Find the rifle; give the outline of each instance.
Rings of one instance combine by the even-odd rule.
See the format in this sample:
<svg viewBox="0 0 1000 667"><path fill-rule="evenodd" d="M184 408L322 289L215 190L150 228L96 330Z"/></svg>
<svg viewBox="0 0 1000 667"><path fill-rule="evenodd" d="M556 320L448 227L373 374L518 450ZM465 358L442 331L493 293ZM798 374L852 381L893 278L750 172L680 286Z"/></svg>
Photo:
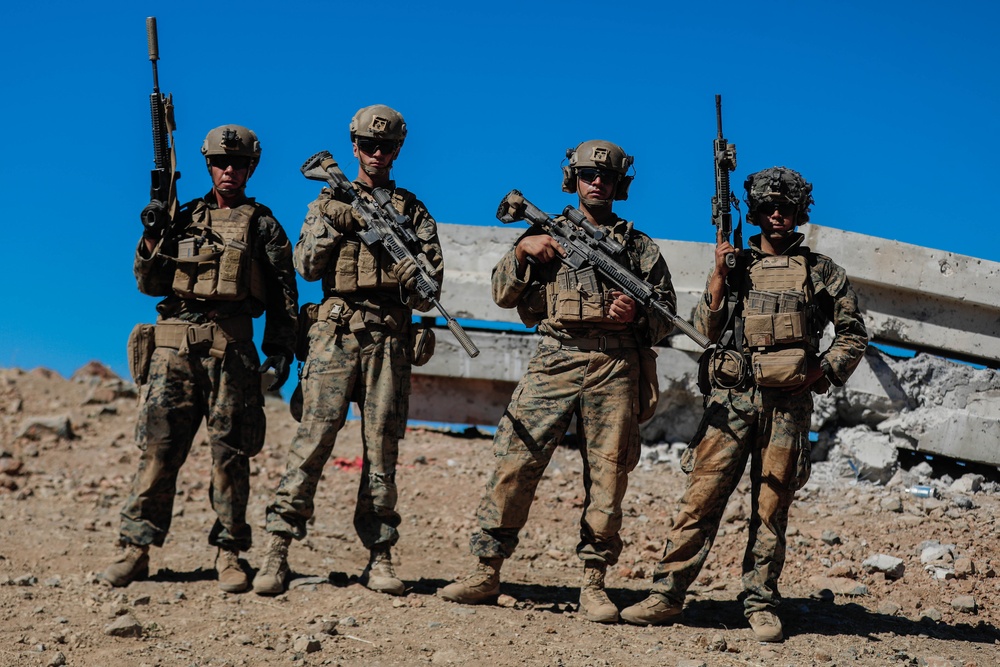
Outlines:
<svg viewBox="0 0 1000 667"><path fill-rule="evenodd" d="M742 246L741 223L733 233L732 223L731 204L739 210L739 201L731 191L729 172L734 171L736 167L736 146L723 138L722 122L721 95L715 94L717 125L717 138L713 141L714 159L715 193L712 199L712 222L727 240L733 234L733 246L739 251ZM725 259L727 267L731 269L735 266L736 258L734 253L728 253Z"/></svg>
<svg viewBox="0 0 1000 667"><path fill-rule="evenodd" d="M571 205L562 210L566 221L561 221L553 218L533 205L517 190L513 190L502 199L497 211L497 218L505 224L522 220L539 227L557 241L567 254L558 258L575 271L586 265L593 266L604 278L648 310L652 310L666 318L682 332L704 349L712 342L690 324L681 318L659 299L652 285L634 274L616 259L624 250L622 245L607 235L604 231L590 223L580 211ZM534 258L529 256L528 263L535 263Z"/></svg>
<svg viewBox="0 0 1000 667"><path fill-rule="evenodd" d="M172 133L176 128L174 120L172 95L162 95L159 89L157 63L159 58L156 22L156 17L147 17L146 23L149 58L152 64L153 88L150 99L154 160L154 168L151 172L150 199L161 203L172 221L176 217L177 209L176 182L182 174L176 169L176 156ZM147 227L153 228L156 224L154 212L148 212L144 221Z"/></svg>
<svg viewBox="0 0 1000 667"><path fill-rule="evenodd" d="M392 206L390 193L382 188L375 188L372 193L375 203L358 195L351 182L347 179L330 152L321 151L308 158L301 168L302 174L308 179L327 183L335 193L346 197L353 208L364 221L366 226L357 233L366 246L373 250L380 245L391 257L393 265L406 258L413 260L418 268L416 294L434 305L447 322L447 326L470 357L475 358L480 352L461 326L444 308L437 298L439 286L430 273L433 269L423 252L416 256L408 249L407 244L418 244L419 240L410 225L409 217L401 214Z"/></svg>

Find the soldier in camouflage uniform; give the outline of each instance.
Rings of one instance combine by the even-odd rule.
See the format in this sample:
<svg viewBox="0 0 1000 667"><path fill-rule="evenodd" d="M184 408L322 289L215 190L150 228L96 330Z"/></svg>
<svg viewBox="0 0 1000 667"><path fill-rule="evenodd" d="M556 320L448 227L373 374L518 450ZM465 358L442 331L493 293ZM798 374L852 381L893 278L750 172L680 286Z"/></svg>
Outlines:
<svg viewBox="0 0 1000 667"><path fill-rule="evenodd" d="M715 253L715 267L695 314L695 327L723 344L702 359L712 387L699 431L681 462L690 479L647 599L622 611L623 620L640 625L669 623L679 619L686 593L706 560L728 501L750 459L752 513L743 564L744 608L754 633L759 641L782 641L784 632L775 611L780 602L777 581L784 565L788 514L795 492L807 482L810 469L809 427L813 404L811 392L824 393L830 385L842 386L863 357L868 338L855 294L843 269L827 257L809 250L795 226L808 220L812 186L795 171L778 166L750 175L745 183L750 222L761 226L761 234L751 238L749 252L738 252L735 268L728 269L725 257L736 250L721 234ZM835 333L831 346L821 354L818 349L821 330L832 321Z"/></svg>
<svg viewBox="0 0 1000 667"><path fill-rule="evenodd" d="M471 537L471 551L480 561L470 575L440 590L442 598L473 605L497 597L501 564L514 553L542 474L575 415L583 460L585 497L577 554L584 563L584 578L580 598L580 615L594 622L611 623L618 621L618 610L603 590L606 567L617 562L621 549L622 502L629 474L639 459L639 391L640 349L651 347L671 330L671 323L657 314L640 310L632 299L605 284L592 267L574 271L556 258L566 252L552 237L531 228L499 262L492 275L493 300L503 308L516 308L527 326L537 325L542 339L497 428L494 443L496 464L478 511L480 530ZM623 259L634 273L654 285L663 302L674 309L675 297L668 268L654 241L612 211L612 200L626 200L632 177L626 174L633 161L618 145L604 141L587 141L568 151L569 165L564 168L563 191L578 193L580 210L590 221L626 247Z"/></svg>
<svg viewBox="0 0 1000 667"><path fill-rule="evenodd" d="M416 266L412 259L394 263L381 247L372 252L355 233L363 223L349 204L336 199L327 188L309 207L294 253L295 267L306 281L322 280L324 299L318 310L318 319L308 330L308 354L301 371L302 421L288 452L287 468L267 513L266 529L271 535L265 562L254 581L254 591L268 596L284 591L288 574L287 553L291 538L304 539L318 483L353 400L361 407L364 458L354 520L355 529L371 555L361 580L370 589L399 596L406 588L394 572L390 549L398 540L397 488L395 478L399 440L405 435L412 359L412 310L427 310L433 306L416 295ZM358 110L350 124L350 135L359 168L354 186L360 197L369 197L376 186L390 191L394 207L411 220L420 246L410 251L424 254L433 268L432 277L441 285L443 263L436 222L421 201L390 179L390 170L407 134L403 116L387 106L377 105Z"/></svg>
<svg viewBox="0 0 1000 667"><path fill-rule="evenodd" d="M136 432L141 454L132 489L121 515L120 539L124 554L102 574L115 587L148 575L149 545L162 546L170 527L178 473L188 455L199 424L206 419L213 465L209 496L217 517L208 542L218 548L216 563L221 590L240 593L250 586L237 554L251 548L251 530L245 518L249 492L250 458L262 449L265 427L261 374L273 369L276 377L268 389L277 390L287 378L294 350L297 310L297 289L289 239L269 209L245 195L245 187L260 158L260 144L254 132L237 125L226 125L209 131L202 148L214 187L208 194L183 206L174 217L160 201L150 202L142 216L146 229L135 253L134 271L141 293L166 297L157 305L158 321L150 334L148 325L137 325L136 333L146 327L148 373L140 372L141 403ZM267 356L262 366L253 339L252 319L267 312L262 348Z"/></svg>

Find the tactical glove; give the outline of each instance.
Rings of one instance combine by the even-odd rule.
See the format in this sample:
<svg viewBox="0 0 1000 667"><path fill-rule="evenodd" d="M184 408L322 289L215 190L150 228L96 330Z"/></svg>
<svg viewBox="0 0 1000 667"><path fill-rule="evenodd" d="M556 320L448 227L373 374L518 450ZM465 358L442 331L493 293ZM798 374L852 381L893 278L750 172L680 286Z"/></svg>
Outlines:
<svg viewBox="0 0 1000 667"><path fill-rule="evenodd" d="M363 227L363 223L357 215L353 207L348 204L336 200L330 199L321 203L319 207L321 212L329 224L337 231L343 233L351 232Z"/></svg>
<svg viewBox="0 0 1000 667"><path fill-rule="evenodd" d="M392 266L391 271L401 286L408 291L415 293L418 281L417 277L418 273L418 267L415 261L411 257L406 257L401 260Z"/></svg>
<svg viewBox="0 0 1000 667"><path fill-rule="evenodd" d="M288 379L290 370L290 358L283 355L272 355L267 357L259 369L259 373L264 374L269 370L274 370L275 380L267 387L268 391L278 391Z"/></svg>
<svg viewBox="0 0 1000 667"><path fill-rule="evenodd" d="M141 211L141 220L144 227L143 236L148 238L159 239L162 235L168 224L170 219L167 209L166 204L157 200L153 200Z"/></svg>

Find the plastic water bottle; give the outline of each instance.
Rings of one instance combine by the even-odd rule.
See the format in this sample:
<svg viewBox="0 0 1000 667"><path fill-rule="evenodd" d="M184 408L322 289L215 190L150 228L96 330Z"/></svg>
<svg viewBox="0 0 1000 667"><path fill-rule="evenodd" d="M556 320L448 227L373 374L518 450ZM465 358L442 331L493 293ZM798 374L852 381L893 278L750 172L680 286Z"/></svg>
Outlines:
<svg viewBox="0 0 1000 667"><path fill-rule="evenodd" d="M936 491L933 487L925 485L917 485L910 488L909 491L913 496L923 498L931 498L936 497Z"/></svg>

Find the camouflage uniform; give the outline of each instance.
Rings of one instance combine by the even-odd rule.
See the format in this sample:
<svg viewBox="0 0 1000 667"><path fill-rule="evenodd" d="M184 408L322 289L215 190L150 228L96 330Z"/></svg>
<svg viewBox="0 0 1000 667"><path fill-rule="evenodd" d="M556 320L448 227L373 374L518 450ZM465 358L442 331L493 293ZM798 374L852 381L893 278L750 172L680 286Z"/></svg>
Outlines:
<svg viewBox="0 0 1000 667"><path fill-rule="evenodd" d="M520 278L514 249L509 250L494 269L492 279L493 299L501 308L517 307L523 321L530 326L538 323L543 338L499 423L494 440L496 465L477 513L480 529L471 538L471 552L481 558L509 558L519 542L518 533L526 522L537 486L552 455L576 414L583 457L585 498L577 553L582 560L614 565L621 553L622 500L626 491L628 474L636 465L639 454L638 411L639 346L649 347L668 333L673 325L659 315L641 312L632 323L562 321L547 297L547 288L560 278L577 285L573 272L557 260L539 265L528 265ZM625 245L631 270L655 286L665 304L674 309L676 301L668 269L654 241L620 218L610 227L611 237ZM599 290L612 289L597 278Z"/></svg>
<svg viewBox="0 0 1000 667"><path fill-rule="evenodd" d="M209 543L225 549L243 551L251 547L251 530L245 519L249 490L249 458L262 449L265 426L259 357L252 339L229 341L223 355L206 344L191 344L188 349L158 346L153 353L147 381L141 388L141 404L136 431L137 442L142 452L130 495L122 511L121 540L125 544L162 546L170 526L178 473L188 455L201 420L206 418L213 464L209 495L218 519L210 532ZM291 245L282 227L268 209L248 199L238 208L251 207L256 210L250 224L251 251L265 284L266 303L252 296L239 300L217 301L181 298L173 292L177 239L167 238L151 257L141 239L135 255L134 270L140 292L151 296L167 296L158 305L158 325L199 325L246 321L267 312L262 348L266 355L283 355L290 359L294 349L297 309L297 287L291 259ZM191 225L193 210L218 209L212 193L181 208L175 228L184 229Z"/></svg>
<svg viewBox="0 0 1000 667"><path fill-rule="evenodd" d="M314 513L313 500L324 466L332 453L338 432L344 424L350 402L357 402L362 411L363 465L354 522L357 533L367 548L391 547L398 539L397 489L395 479L399 440L405 435L411 374L410 341L412 309L427 310L432 304L414 301L412 295L406 297L388 272L375 268L385 286L337 291L338 269L343 273L345 258L357 257L361 241L354 234L337 232L324 218L320 207L333 196L325 189L319 198L311 203L294 254L295 267L306 281L323 280L324 299L320 319L308 330L308 355L301 370L300 387L303 402L301 421L289 451L286 469L272 504L267 508L267 532L303 539L307 532L307 522ZM436 223L422 203L390 182L395 207L411 219L421 247L412 251L424 253L435 268L432 277L441 284L443 264ZM371 188L356 180L353 186L362 198L370 196ZM381 248L376 255L383 268L391 261Z"/></svg>
<svg viewBox="0 0 1000 667"><path fill-rule="evenodd" d="M811 393L793 394L784 389L757 387L751 378L734 389L713 388L697 434L681 462L690 479L654 577L652 592L662 594L670 604L681 605L690 585L697 578L714 540L728 500L750 460L752 514L742 568L746 615L772 610L781 602L777 582L785 561L785 536L789 510L796 490L806 483L810 470L810 444L808 438L813 403ZM859 362L867 346L867 334L854 292L843 269L827 257L808 251L801 233L793 233L791 245L783 255L806 255L819 326L832 322L836 333L832 344L818 359L824 375L813 388L824 391L827 383L842 387ZM694 326L716 341L728 319L727 307L710 311L711 295L707 292L695 311ZM749 260L741 260L727 277L737 290L750 269L764 257L757 236L750 238Z"/></svg>

